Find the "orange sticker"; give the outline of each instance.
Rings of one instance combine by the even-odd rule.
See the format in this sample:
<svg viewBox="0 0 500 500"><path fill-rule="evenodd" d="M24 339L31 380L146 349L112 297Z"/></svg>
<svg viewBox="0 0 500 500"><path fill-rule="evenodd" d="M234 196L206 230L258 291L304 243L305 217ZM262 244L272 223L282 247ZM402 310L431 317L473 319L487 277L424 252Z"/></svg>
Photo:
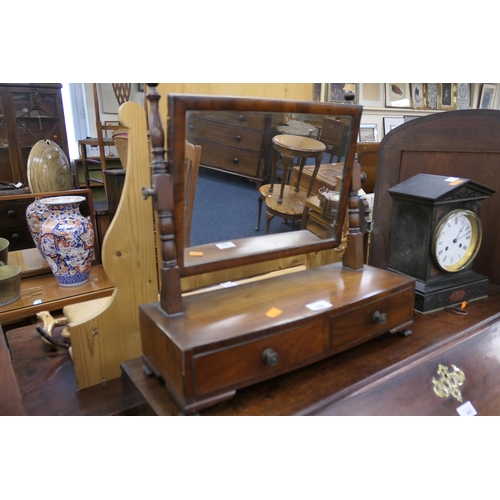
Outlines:
<svg viewBox="0 0 500 500"><path fill-rule="evenodd" d="M282 311L274 307L273 306L266 314L266 316L271 318L275 318L281 314L282 312Z"/></svg>
<svg viewBox="0 0 500 500"><path fill-rule="evenodd" d="M465 309L466 305L466 301L463 301L461 304L461 308L462 310Z"/></svg>
<svg viewBox="0 0 500 500"><path fill-rule="evenodd" d="M457 180L450 182L449 185L452 186L458 185L464 182L462 179L457 179Z"/></svg>
<svg viewBox="0 0 500 500"><path fill-rule="evenodd" d="M203 252L191 251L189 252L189 256L193 256L198 257L203 256Z"/></svg>

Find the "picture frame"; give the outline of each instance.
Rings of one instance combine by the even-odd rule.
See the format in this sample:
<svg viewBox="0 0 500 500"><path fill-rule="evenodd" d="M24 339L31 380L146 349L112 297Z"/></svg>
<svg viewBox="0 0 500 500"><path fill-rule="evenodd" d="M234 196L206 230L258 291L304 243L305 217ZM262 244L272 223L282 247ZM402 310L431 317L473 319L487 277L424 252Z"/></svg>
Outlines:
<svg viewBox="0 0 500 500"><path fill-rule="evenodd" d="M383 118L384 128L384 135L386 135L395 128L404 123L404 118L403 116L400 116L396 117L385 117Z"/></svg>
<svg viewBox="0 0 500 500"><path fill-rule="evenodd" d="M424 88L425 92L425 110L438 110L438 83L426 83Z"/></svg>
<svg viewBox="0 0 500 500"><path fill-rule="evenodd" d="M358 137L358 142L378 142L378 128L376 123L361 123L360 125Z"/></svg>
<svg viewBox="0 0 500 500"><path fill-rule="evenodd" d="M457 109L461 110L470 108L470 83L457 83L457 95L456 99L457 105Z"/></svg>
<svg viewBox="0 0 500 500"><path fill-rule="evenodd" d="M385 83L386 95L386 107L409 108L411 107L410 83Z"/></svg>
<svg viewBox="0 0 500 500"><path fill-rule="evenodd" d="M340 102L345 103L346 101L344 97L347 91L353 91L355 94L355 99L348 102L358 103L358 85L355 83L327 83L327 102Z"/></svg>
<svg viewBox="0 0 500 500"><path fill-rule="evenodd" d="M438 108L443 111L454 110L456 109L456 84L452 83L440 83L438 86Z"/></svg>
<svg viewBox="0 0 500 500"><path fill-rule="evenodd" d="M380 83L363 83L359 85L359 104L364 106L377 107L385 107L385 93L384 84Z"/></svg>
<svg viewBox="0 0 500 500"><path fill-rule="evenodd" d="M494 109L497 91L497 84L490 84L484 83L481 92L478 107L480 109Z"/></svg>
<svg viewBox="0 0 500 500"><path fill-rule="evenodd" d="M412 109L425 109L425 100L424 83L410 83L411 97L411 105Z"/></svg>
<svg viewBox="0 0 500 500"><path fill-rule="evenodd" d="M312 100L315 101L319 102L324 101L324 84L322 83L313 83L312 86Z"/></svg>

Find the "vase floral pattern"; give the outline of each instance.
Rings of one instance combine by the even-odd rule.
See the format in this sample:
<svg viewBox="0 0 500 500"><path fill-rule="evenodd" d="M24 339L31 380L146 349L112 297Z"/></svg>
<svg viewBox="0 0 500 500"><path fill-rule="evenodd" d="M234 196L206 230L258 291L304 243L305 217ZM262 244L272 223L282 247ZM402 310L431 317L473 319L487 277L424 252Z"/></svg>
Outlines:
<svg viewBox="0 0 500 500"><path fill-rule="evenodd" d="M89 278L94 246L94 229L90 219L85 217L80 213L79 204L86 199L80 196L62 196L42 199L39 202L49 208L49 214L46 220L41 224L40 231L41 248L51 269L59 284L63 286L75 286L87 282Z"/></svg>
<svg viewBox="0 0 500 500"><path fill-rule="evenodd" d="M33 240L37 248L41 255L42 259L46 260L45 255L41 247L40 234L40 229L41 225L47 218L50 212L49 207L41 203L38 197L26 208L26 218L29 230Z"/></svg>

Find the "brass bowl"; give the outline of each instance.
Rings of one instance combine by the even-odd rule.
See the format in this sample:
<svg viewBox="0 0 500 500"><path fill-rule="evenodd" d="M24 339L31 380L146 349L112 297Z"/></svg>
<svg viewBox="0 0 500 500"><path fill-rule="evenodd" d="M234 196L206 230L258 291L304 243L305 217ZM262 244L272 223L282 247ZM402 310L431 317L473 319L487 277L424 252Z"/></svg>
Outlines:
<svg viewBox="0 0 500 500"><path fill-rule="evenodd" d="M22 268L18 266L6 265L2 265L0 268L0 307L11 303L19 299L21 294L21 276Z"/></svg>

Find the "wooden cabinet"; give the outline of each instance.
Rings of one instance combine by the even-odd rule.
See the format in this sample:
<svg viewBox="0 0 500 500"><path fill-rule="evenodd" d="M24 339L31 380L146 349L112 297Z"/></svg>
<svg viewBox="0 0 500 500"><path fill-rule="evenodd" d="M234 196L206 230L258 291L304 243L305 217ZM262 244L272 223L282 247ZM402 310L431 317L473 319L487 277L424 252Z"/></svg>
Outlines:
<svg viewBox="0 0 500 500"><path fill-rule="evenodd" d="M202 146L201 166L220 170L248 178L260 185L267 176L270 157L272 131L281 123L276 123L277 117L264 113L243 112L238 114L214 111L214 112L191 112L187 119L186 139L194 144Z"/></svg>
<svg viewBox="0 0 500 500"><path fill-rule="evenodd" d="M58 144L69 158L67 139L61 94L61 84L17 84L0 84L0 181L4 182L28 184L27 163L32 146L40 140L51 140Z"/></svg>

